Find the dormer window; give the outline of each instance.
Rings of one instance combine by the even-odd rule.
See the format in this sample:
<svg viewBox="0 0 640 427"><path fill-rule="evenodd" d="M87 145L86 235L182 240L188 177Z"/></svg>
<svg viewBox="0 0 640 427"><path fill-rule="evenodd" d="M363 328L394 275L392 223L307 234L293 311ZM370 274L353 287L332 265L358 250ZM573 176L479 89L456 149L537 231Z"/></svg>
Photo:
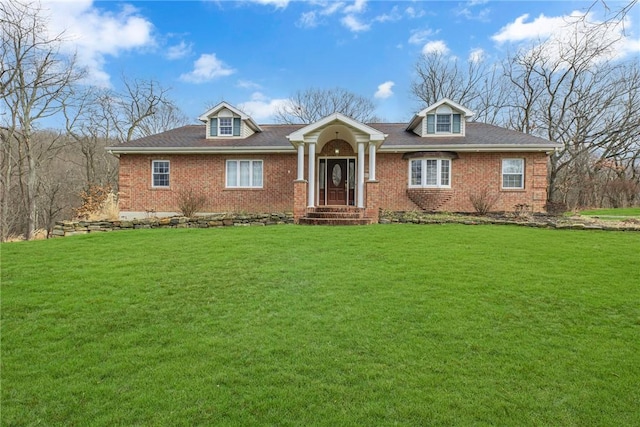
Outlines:
<svg viewBox="0 0 640 427"><path fill-rule="evenodd" d="M441 134L439 133L448 134L461 134L461 114L453 113L449 114L427 114L427 134Z"/></svg>
<svg viewBox="0 0 640 427"><path fill-rule="evenodd" d="M210 139L247 138L257 132L262 132L260 126L250 117L240 110L225 102L224 101L212 108L199 117L199 120L207 124L207 138Z"/></svg>
<svg viewBox="0 0 640 427"><path fill-rule="evenodd" d="M241 119L237 117L215 117L210 119L210 136L241 136Z"/></svg>
<svg viewBox="0 0 640 427"><path fill-rule="evenodd" d="M222 136L232 136L233 134L233 127L232 118L228 117L222 117L220 118L219 119L219 135Z"/></svg>

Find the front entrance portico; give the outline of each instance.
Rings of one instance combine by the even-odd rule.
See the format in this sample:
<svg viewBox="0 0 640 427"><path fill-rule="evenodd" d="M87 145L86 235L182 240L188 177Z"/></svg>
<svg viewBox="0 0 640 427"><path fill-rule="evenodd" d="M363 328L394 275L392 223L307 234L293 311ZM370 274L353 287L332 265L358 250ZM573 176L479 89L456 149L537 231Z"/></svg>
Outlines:
<svg viewBox="0 0 640 427"><path fill-rule="evenodd" d="M289 135L288 139L297 149L298 158L297 165L297 178L295 186L295 201L294 212L302 212L301 206L296 205L302 201L301 183L306 182L306 210L312 209L319 205L354 205L358 208L377 209L377 207L365 206L365 170L367 166L364 161L368 151L368 182L375 181L376 150L384 141L387 135L369 126L338 113L334 113ZM305 176L305 163L307 167Z"/></svg>

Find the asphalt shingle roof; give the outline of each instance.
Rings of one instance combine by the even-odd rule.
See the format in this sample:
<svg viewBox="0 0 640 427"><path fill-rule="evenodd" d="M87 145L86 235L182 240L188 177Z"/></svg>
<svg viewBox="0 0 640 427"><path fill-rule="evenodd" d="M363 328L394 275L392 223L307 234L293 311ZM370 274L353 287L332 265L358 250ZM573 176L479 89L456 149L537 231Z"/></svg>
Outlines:
<svg viewBox="0 0 640 427"><path fill-rule="evenodd" d="M260 125L263 131L242 139L206 139L206 125L188 125L171 130L118 145L110 148L116 150L121 148L126 150L139 149L159 149L166 148L170 150L182 149L237 148L293 149L286 136L300 129L306 125ZM528 146L548 146L550 150L558 145L547 140L504 128L477 122L467 122L465 136L439 136L421 137L406 129L408 124L400 123L374 123L368 125L388 135L382 147L384 149L391 149L395 147L420 148L427 149L431 146L436 147L445 145L472 146L478 145L499 147L503 146L518 146L524 148Z"/></svg>

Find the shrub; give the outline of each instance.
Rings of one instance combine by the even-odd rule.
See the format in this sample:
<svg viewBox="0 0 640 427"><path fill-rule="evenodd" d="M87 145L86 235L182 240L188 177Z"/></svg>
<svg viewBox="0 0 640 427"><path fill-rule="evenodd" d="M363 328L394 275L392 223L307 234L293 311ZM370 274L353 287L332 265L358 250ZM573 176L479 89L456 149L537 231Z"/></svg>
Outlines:
<svg viewBox="0 0 640 427"><path fill-rule="evenodd" d="M499 197L498 194L489 192L489 190L485 188L485 189L475 192L469 194L469 199L476 213L481 215L485 215L490 212L497 202Z"/></svg>
<svg viewBox="0 0 640 427"><path fill-rule="evenodd" d="M201 193L197 193L192 187L188 189L183 189L177 192L177 203L178 209L183 216L188 217L192 217L199 211L203 208L207 200L205 196Z"/></svg>
<svg viewBox="0 0 640 427"><path fill-rule="evenodd" d="M516 219L528 219L530 218L532 213L532 209L530 205L526 204L516 204L514 207L514 215Z"/></svg>
<svg viewBox="0 0 640 427"><path fill-rule="evenodd" d="M119 212L117 196L112 190L110 186L91 185L87 190L82 191L79 195L81 199L81 206L74 209L74 214L78 219L93 220L113 220L118 219Z"/></svg>
<svg viewBox="0 0 640 427"><path fill-rule="evenodd" d="M547 202L544 207L545 210L548 214L557 216L563 214L568 211L568 207L566 203L562 202L558 202L548 201Z"/></svg>

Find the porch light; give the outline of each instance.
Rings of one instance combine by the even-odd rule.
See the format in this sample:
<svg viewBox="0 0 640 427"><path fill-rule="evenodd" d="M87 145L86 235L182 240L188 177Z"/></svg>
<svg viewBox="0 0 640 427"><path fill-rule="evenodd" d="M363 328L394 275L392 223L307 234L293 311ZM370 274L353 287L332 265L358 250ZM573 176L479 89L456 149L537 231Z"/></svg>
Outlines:
<svg viewBox="0 0 640 427"><path fill-rule="evenodd" d="M335 150L335 154L338 155L339 154L339 150L337 147Z"/></svg>

